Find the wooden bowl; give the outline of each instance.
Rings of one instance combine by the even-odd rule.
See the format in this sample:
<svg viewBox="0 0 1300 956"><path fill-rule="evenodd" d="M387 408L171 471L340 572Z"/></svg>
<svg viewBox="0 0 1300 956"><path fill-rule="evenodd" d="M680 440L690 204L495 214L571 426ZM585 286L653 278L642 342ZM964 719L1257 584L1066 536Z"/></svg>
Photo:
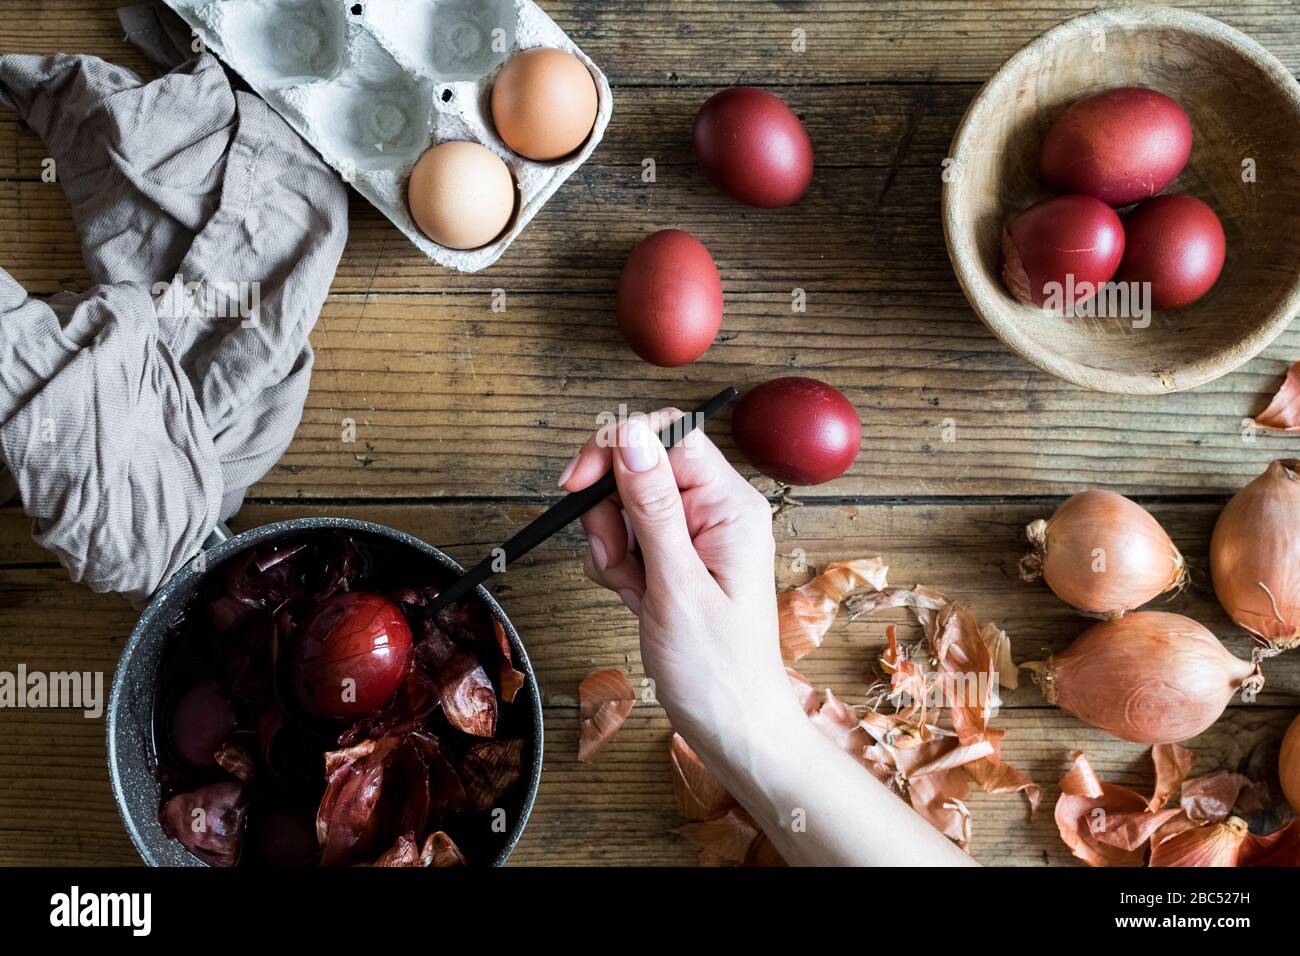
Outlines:
<svg viewBox="0 0 1300 956"><path fill-rule="evenodd" d="M1274 57L1245 35L1212 18L1162 6L1101 10L1061 23L1018 51L980 90L958 126L945 172L942 203L946 243L956 275L975 312L1001 341L1032 364L1075 384L1111 393L1158 394L1190 388L1218 378L1257 354L1284 329L1300 307L1300 84ZM1000 239L1003 226L1024 208L1050 195L1038 172L1038 156L1044 136L1063 110L1086 95L1119 86L1145 86L1169 95L1183 106L1193 125L1193 146L1187 168L1164 192L1188 192L1207 202L1220 215L1227 237L1227 260L1217 284L1202 300L1181 309L1152 313L1148 327L1130 318L1057 317L1016 301L1001 283Z"/></svg>

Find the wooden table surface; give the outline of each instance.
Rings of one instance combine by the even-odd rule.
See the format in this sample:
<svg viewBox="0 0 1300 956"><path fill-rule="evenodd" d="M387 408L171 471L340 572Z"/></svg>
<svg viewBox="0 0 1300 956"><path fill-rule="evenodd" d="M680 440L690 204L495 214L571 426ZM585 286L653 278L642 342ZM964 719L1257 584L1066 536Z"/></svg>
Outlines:
<svg viewBox="0 0 1300 956"><path fill-rule="evenodd" d="M610 76L616 109L603 143L492 269L466 276L433 265L362 198L351 196L351 237L313 338L317 364L301 426L281 462L251 491L236 528L312 513L367 518L406 530L469 561L556 498L555 478L603 409L694 403L726 384L748 385L787 373L825 378L847 392L863 418L863 450L847 475L797 496L802 503L777 517L778 586L806 580L799 563L884 554L896 581L940 588L1009 631L1017 660L1064 647L1086 625L1044 589L1017 580L1024 524L1083 487L1105 487L1137 497L1165 524L1196 570L1191 588L1168 605L1207 624L1240 656L1250 649L1217 605L1207 583L1207 536L1226 497L1276 457L1296 455L1300 439L1260 434L1246 442L1239 423L1259 411L1300 349L1300 332L1290 331L1236 373L1191 392L1157 399L1094 394L1052 379L1006 351L969 310L948 266L939 219L940 168L959 117L985 78L1030 38L1092 2L733 2L544 0L543 7ZM669 726L657 706L641 703L595 765L576 762L576 684L593 668L623 667L635 685L642 675L634 622L615 599L582 579L580 534L570 530L494 587L531 651L546 706L546 760L538 804L513 861L528 864L691 864L695 851L676 835L666 754ZM0 710L0 863L136 863L107 786L102 723L70 711ZM87 592L34 543L20 509L0 509L0 670L103 670L106 683L136 615L121 599ZM1116 741L1047 706L1031 684L1012 693L996 723L1008 729L1003 755L1044 784L1044 808L1029 822L1021 798L972 796L975 857L990 864L1070 864L1050 814L1071 749L1085 747L1106 779L1144 789L1151 776L1145 748ZM639 237L663 227L687 228L709 247L723 276L727 312L719 341L694 366L666 371L642 363L622 344L611 318L621 261ZM802 116L815 144L817 172L810 194L789 210L750 211L710 189L690 158L692 114L713 90L742 82L775 89ZM89 285L62 189L40 181L43 144L10 113L0 110L0 263L35 295ZM112 0L6 0L0 19L0 52L86 52L147 72L140 55L123 43ZM1196 771L1255 766L1300 707L1300 663L1275 659L1258 703L1238 706L1190 746L1203 757ZM800 663L812 680L859 702L887 621L905 622L902 613L835 627L824 647ZM1250 33L1293 71L1300 69L1300 2L1184 3ZM776 490L736 457L724 421L711 430L725 452L767 492ZM791 314L792 289L807 290L807 314ZM657 183L642 182L643 159L656 160ZM507 310L492 311L493 289L506 290ZM356 443L341 441L347 418L357 422ZM794 30L804 30L806 50L792 50Z"/></svg>

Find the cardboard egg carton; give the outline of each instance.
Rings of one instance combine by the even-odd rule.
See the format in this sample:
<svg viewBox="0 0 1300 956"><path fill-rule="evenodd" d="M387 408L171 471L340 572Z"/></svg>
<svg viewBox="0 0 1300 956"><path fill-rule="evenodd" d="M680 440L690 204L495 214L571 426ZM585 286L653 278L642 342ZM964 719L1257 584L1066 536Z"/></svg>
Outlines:
<svg viewBox="0 0 1300 956"><path fill-rule="evenodd" d="M335 168L434 261L463 272L476 272L495 262L560 185L587 159L602 137L612 112L612 95L605 75L532 0L166 0L194 29L209 49L237 72ZM489 107L491 84L500 67L517 51L535 47L556 47L576 55L592 73L598 92L598 112L592 133L576 153L555 162L533 162L510 151L493 128ZM472 140L503 158L519 186L516 210L505 233L489 245L465 252L444 247L423 236L411 217L406 200L406 181L417 159L430 145L449 140Z"/></svg>

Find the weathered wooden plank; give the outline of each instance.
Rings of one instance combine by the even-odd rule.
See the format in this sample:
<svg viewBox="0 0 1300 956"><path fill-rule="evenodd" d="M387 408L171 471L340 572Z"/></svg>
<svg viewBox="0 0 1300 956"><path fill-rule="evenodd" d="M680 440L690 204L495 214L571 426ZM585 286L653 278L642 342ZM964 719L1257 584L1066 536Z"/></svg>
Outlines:
<svg viewBox="0 0 1300 956"><path fill-rule="evenodd" d="M664 755L669 728L657 706L642 703L597 764L576 763L576 684L592 668L625 666L635 684L641 676L633 619L615 601L583 580L578 567L579 536L571 530L498 580L495 589L526 639L547 704L547 763L537 812L515 860L521 863L690 863L694 852L667 831L676 825ZM1009 630L1018 659L1036 656L1041 647L1059 648L1086 625L1040 587L1021 584L1013 574L1021 524L1043 511L1035 502L966 505L805 506L788 512L777 522L780 584L799 583L809 573L791 565L796 547L813 566L840 557L882 553L893 563L895 582L921 581L942 588ZM13 710L0 713L0 831L0 862L130 863L134 857L114 811L103 765L103 723L68 712ZM0 562L0 668L104 671L106 683L135 615L123 602L69 584L62 571L42 564L43 552L24 539L25 520L11 507L0 512ZM1032 687L1012 693L997 723L1009 729L1004 753L1046 786L1046 806L1055 798L1054 785L1075 746L1087 748L1107 778L1143 790L1152 779L1143 748L1112 739L1040 703ZM487 502L436 506L372 505L316 507L249 505L238 518L239 528L300 514L342 513L404 528L469 561L537 511L537 505ZM1269 662L1269 683L1261 704L1237 707L1192 746L1206 756L1198 771L1243 765L1273 745L1300 704L1300 659L1285 657ZM1028 864L1068 861L1045 811L1026 829L1023 805L1016 799L975 796L976 854L987 863ZM831 686L855 702L861 700L867 671L880 650L883 622L907 620L895 611L879 621L838 622L824 646L798 665L820 686ZM1214 506L1173 503L1153 508L1201 573ZM1168 605L1197 617L1223 636L1232 632L1197 573L1193 587ZM1230 636L1229 647L1245 654L1247 642Z"/></svg>
<svg viewBox="0 0 1300 956"><path fill-rule="evenodd" d="M674 227L691 231L709 248L729 289L759 291L806 289L935 291L955 288L939 221L940 167L920 167L821 170L805 199L788 209L759 211L741 207L709 186L692 166L662 170L657 183L642 183L638 166L584 166L549 202L497 264L476 275L459 274L431 262L368 203L353 193L350 204L350 237L332 287L335 292L546 291L569 293L613 290L629 249L655 229ZM89 285L67 203L58 185L16 180L0 183L0 263L35 295Z"/></svg>
<svg viewBox="0 0 1300 956"><path fill-rule="evenodd" d="M557 705L546 710L546 755L541 787L533 815L511 863L522 865L690 865L696 861L696 850L670 830L682 824L674 809L666 752L672 729L659 709L640 704L594 764L577 762L577 710ZM0 865L130 865L139 863L115 809L104 763L102 724L71 712L24 711L6 715L0 739L0 768L7 784L0 792ZM1075 746L1085 748L1103 779L1149 793L1154 780L1146 748L1118 741L1049 709L1007 711L997 723L1006 729L1003 758L1031 775L1044 789L1042 809L1030 820L1023 799L971 793L975 858L988 865L1068 865L1074 862L1059 838L1052 817L1058 781ZM1222 769L1248 771L1267 760L1296 711L1276 708L1238 708L1190 745L1199 756L1196 774Z"/></svg>
<svg viewBox="0 0 1300 956"><path fill-rule="evenodd" d="M540 4L619 85L671 82L687 84L783 83L905 78L916 81L982 81L1019 47L1059 21L1094 9L1094 0L1052 0L1028 6L1016 0L984 0L978 3L910 2L906 0L823 0L795 3L774 0L731 0L719 4L694 0L654 0L633 5L587 0L545 0ZM9 0L0 52L86 52L138 66L139 56L126 53L114 10L121 0ZM1292 69L1300 68L1300 44L1293 29L1297 10L1292 0L1256 0L1232 3L1190 3L1180 0L1174 4L1212 15L1252 35ZM803 30L803 49L795 49L795 30Z"/></svg>
<svg viewBox="0 0 1300 956"><path fill-rule="evenodd" d="M1011 635L1015 659L1024 661L1063 649L1092 622L1073 613L1042 585L1020 582L1016 565L1024 551L1023 526L1051 511L1051 500L952 504L812 504L786 511L776 520L778 587L803 583L816 568L836 559L883 555L896 585L924 583L971 607L981 620L994 620ZM494 579L492 587L524 636L547 705L574 706L578 682L594 668L626 665L637 680L641 678L635 621L614 597L587 583L579 568L583 539L575 526ZM0 662L25 660L32 668L59 669L86 657L106 667L115 659L134 621L130 609L116 597L92 595L70 582L31 541L5 553L0 575ZM476 560L539 512L542 504L487 501L436 505L247 505L233 524L238 529L301 515L337 515L370 519L408 531L468 564ZM1208 504L1160 503L1151 507L1186 555L1193 572L1192 583L1182 594L1152 606L1187 614L1215 631L1238 656L1248 657L1252 643L1228 621L1208 586L1207 542L1218 508ZM860 699L870 683L886 623L898 623L905 638L918 635L906 612L900 610L853 622L838 620L823 647L798 664L814 682ZM1292 653L1268 660L1262 704L1300 706L1300 655ZM6 540L20 541L26 524L14 508L6 508L0 526ZM1007 707L1038 706L1042 701L1029 681L1006 697Z"/></svg>
<svg viewBox="0 0 1300 956"><path fill-rule="evenodd" d="M331 299L312 339L319 350L311 394L293 445L253 494L264 497L496 496L547 495L574 448L597 427L600 412L699 402L726 384L749 385L782 375L805 374L833 382L855 402L864 425L863 451L848 474L807 494L877 496L1057 493L1097 484L1137 493L1230 493L1295 446L1292 436L1241 433L1242 418L1259 412L1295 354L1300 334L1289 331L1262 356L1228 377L1189 393L1154 400L1087 392L1059 382L1008 353L971 314L960 293L921 295L827 293L809 290L807 314L792 314L789 292L760 295L729 292L721 338L702 360L684 369L657 370L626 349L614 326L612 295L507 295L505 313L493 312L490 294L445 298L382 296ZM735 462L725 419L709 429ZM344 419L356 421L356 443L342 442Z"/></svg>
<svg viewBox="0 0 1300 956"><path fill-rule="evenodd" d="M684 369L665 370L646 365L625 347L613 323L613 295L542 295L507 293L505 312L494 312L489 295L333 297L311 338L318 351L311 392L292 445L252 493L263 498L534 497L554 494L554 480L604 412L696 403L726 384L751 385L780 375L803 374L833 382L856 404L864 425L863 451L845 477L806 492L809 497L1060 494L1095 485L1137 494L1229 494L1262 471L1269 459L1294 455L1295 436L1242 432L1242 419L1261 411L1300 346L1300 332L1288 331L1262 355L1227 377L1191 392L1154 399L1099 394L1075 388L1031 368L1003 348L971 314L959 292L925 295L823 293L812 290L806 314L791 314L789 293L729 293L722 335L704 359ZM753 474L732 449L725 416L709 430L739 467Z"/></svg>
<svg viewBox="0 0 1300 956"><path fill-rule="evenodd" d="M813 140L818 168L918 165L939 169L957 122L979 84L924 85L863 82L823 86L809 85L782 87L781 94L801 118ZM679 181L684 174L674 167L695 165L690 143L694 113L711 92L706 89L628 86L616 90L616 113L590 164L598 167L633 166L639 178L642 162L648 158ZM12 111L0 108L0 179L40 179L46 152L41 141Z"/></svg>

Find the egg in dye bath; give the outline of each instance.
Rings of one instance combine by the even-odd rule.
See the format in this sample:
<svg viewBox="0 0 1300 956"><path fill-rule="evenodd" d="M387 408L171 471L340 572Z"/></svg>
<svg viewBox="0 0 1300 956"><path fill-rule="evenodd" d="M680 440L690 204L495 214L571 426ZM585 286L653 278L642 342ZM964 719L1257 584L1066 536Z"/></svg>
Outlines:
<svg viewBox="0 0 1300 956"><path fill-rule="evenodd" d="M408 201L411 214L420 230L433 241L452 249L467 250L485 246L503 234L514 215L517 187L509 169L502 159L480 144L466 141L449 141L430 147L417 162L408 180Z"/></svg>

